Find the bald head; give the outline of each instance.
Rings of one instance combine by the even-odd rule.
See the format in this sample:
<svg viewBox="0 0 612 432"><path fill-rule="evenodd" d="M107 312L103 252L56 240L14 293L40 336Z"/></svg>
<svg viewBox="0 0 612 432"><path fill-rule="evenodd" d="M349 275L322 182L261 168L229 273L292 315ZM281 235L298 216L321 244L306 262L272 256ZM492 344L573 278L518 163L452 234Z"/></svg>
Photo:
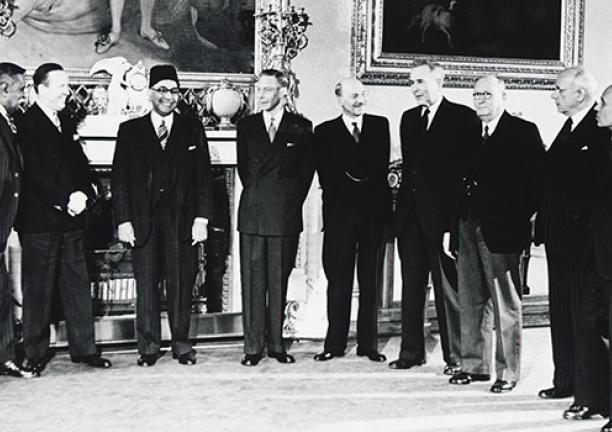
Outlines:
<svg viewBox="0 0 612 432"><path fill-rule="evenodd" d="M606 88L603 93L596 107L597 113L597 123L599 127L603 127L612 130L612 85Z"/></svg>
<svg viewBox="0 0 612 432"><path fill-rule="evenodd" d="M363 84L358 79L351 77L340 80L335 87L335 93L337 97L337 100L344 114L350 117L357 117L365 113L367 105L366 90Z"/></svg>
<svg viewBox="0 0 612 432"><path fill-rule="evenodd" d="M503 113L506 98L505 87L505 82L494 75L486 75L479 79L474 86L473 94L474 106L477 114L484 123L489 123Z"/></svg>

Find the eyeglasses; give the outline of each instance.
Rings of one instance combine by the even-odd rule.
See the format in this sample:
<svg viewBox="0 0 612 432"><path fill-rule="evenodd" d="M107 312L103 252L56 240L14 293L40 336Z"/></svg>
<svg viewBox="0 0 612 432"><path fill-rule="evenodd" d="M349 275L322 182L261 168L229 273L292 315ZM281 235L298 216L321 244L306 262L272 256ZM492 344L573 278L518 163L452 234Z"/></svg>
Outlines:
<svg viewBox="0 0 612 432"><path fill-rule="evenodd" d="M165 87L160 87L158 88L153 88L154 91L163 96L169 94L174 97L178 97L181 96L181 91L179 88L175 88L169 89Z"/></svg>
<svg viewBox="0 0 612 432"><path fill-rule="evenodd" d="M489 100L493 95L492 93L488 92L474 92L472 96L474 100Z"/></svg>

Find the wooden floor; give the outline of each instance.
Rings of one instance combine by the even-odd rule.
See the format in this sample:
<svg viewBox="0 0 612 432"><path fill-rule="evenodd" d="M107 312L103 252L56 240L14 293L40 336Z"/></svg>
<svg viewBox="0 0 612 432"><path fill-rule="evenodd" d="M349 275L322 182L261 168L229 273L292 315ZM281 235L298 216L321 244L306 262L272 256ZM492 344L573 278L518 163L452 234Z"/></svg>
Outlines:
<svg viewBox="0 0 612 432"><path fill-rule="evenodd" d="M111 370L101 371L72 364L65 353L58 354L42 377L30 381L0 377L0 431L173 431L182 430L205 431L382 431L386 432L413 431L597 431L605 421L570 421L561 419L562 410L571 403L570 399L551 402L538 399L537 391L550 385L551 371L549 328L524 329L522 380L510 394L498 395L489 392L490 383L478 383L460 387L448 385L448 377L441 374L443 365L436 334L428 338L428 364L406 371L391 371L386 364L376 364L354 355L354 347L345 357L324 363L313 362L312 355L321 349L321 341L302 341L289 348L298 361L293 365L282 365L265 358L257 368L247 368L239 365L242 349L241 341L198 345L198 364L190 367L180 365L167 354L152 368L141 368L135 365L135 352L106 352L115 365ZM392 361L399 351L399 338L392 337L380 339L380 349Z"/></svg>

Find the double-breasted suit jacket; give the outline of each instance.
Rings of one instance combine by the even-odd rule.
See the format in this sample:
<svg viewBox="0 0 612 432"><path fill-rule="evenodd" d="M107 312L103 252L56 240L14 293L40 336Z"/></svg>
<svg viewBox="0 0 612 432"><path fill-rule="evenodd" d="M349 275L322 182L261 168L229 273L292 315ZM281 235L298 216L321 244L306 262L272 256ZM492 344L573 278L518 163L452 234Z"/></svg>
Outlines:
<svg viewBox="0 0 612 432"><path fill-rule="evenodd" d="M238 171L244 189L240 198L238 218L238 232L266 236L282 236L298 234L303 230L302 205L308 193L314 172L314 151L312 141L312 125L310 121L296 114L285 112L279 125L273 142L271 142L261 113L251 115L240 120L237 130Z"/></svg>
<svg viewBox="0 0 612 432"><path fill-rule="evenodd" d="M135 244L132 255L137 288L137 331L138 347L140 355L158 355L161 343L160 310L158 286L163 279L166 283L167 308L172 338L171 344L174 355L179 357L190 352L192 347L189 337L191 294L195 279L197 252L192 243L192 227L196 217L211 219L213 214L212 182L208 144L203 126L197 118L174 113L172 126L164 150L161 145L152 122L151 114L125 122L119 128L113 162L112 187L115 225L131 222L134 230Z"/></svg>
<svg viewBox="0 0 612 432"><path fill-rule="evenodd" d="M22 160L20 151L17 145L15 134L10 128L4 116L0 115L0 363L14 359L13 302L4 255L7 239L13 226L18 204L22 171Z"/></svg>
<svg viewBox="0 0 612 432"><path fill-rule="evenodd" d="M531 236L531 218L538 208L541 196L541 177L545 154L545 150L536 125L532 123L504 112L500 118L493 134L478 145L475 153L473 179L476 185L472 193L470 204L473 214L480 224L485 242L489 250L494 253L521 253Z"/></svg>

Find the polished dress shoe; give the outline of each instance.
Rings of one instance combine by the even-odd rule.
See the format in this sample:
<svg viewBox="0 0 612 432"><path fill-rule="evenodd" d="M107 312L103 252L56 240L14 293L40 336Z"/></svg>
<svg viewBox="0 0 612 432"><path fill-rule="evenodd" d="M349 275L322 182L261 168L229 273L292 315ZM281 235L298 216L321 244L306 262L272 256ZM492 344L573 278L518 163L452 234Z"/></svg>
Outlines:
<svg viewBox="0 0 612 432"><path fill-rule="evenodd" d="M154 365L161 356L160 356L158 352L157 354L140 354L137 360L137 365L143 367L149 367Z"/></svg>
<svg viewBox="0 0 612 432"><path fill-rule="evenodd" d="M490 374L476 374L464 372L459 372L451 377L449 381L450 384L465 385L469 384L474 381L490 381Z"/></svg>
<svg viewBox="0 0 612 432"><path fill-rule="evenodd" d="M512 381L497 379L494 383L490 389L491 392L496 393L503 393L512 391L515 387L517 382L513 381Z"/></svg>
<svg viewBox="0 0 612 432"><path fill-rule="evenodd" d="M568 390L564 390L557 387L550 388L541 390L538 394L539 397L545 399L558 399L565 398L569 397L573 395L573 391Z"/></svg>
<svg viewBox="0 0 612 432"><path fill-rule="evenodd" d="M322 352L314 355L314 357L313 357L315 361L319 361L321 362L330 360L337 357L342 357L346 354L344 352L340 353L332 352L328 351L324 351Z"/></svg>
<svg viewBox="0 0 612 432"><path fill-rule="evenodd" d="M409 369L415 366L419 366L425 364L425 360L423 359L414 360L402 359L400 358L389 363L389 368L394 369Z"/></svg>
<svg viewBox="0 0 612 432"><path fill-rule="evenodd" d="M32 371L26 369L21 366L10 360L0 364L0 375L9 376L20 378L24 378L28 379L37 376L38 374Z"/></svg>
<svg viewBox="0 0 612 432"><path fill-rule="evenodd" d="M268 352L268 357L276 359L279 363L288 364L290 364L295 363L295 359L292 355L285 353L280 353L272 351Z"/></svg>
<svg viewBox="0 0 612 432"><path fill-rule="evenodd" d="M593 418L604 418L608 417L608 414L585 406L578 405L574 403L569 406L569 408L565 410L563 414L563 418L567 419L578 420L587 420Z"/></svg>
<svg viewBox="0 0 612 432"><path fill-rule="evenodd" d="M82 363L94 368L99 368L104 369L109 368L113 365L108 359L104 358L97 354L92 355L80 356L71 357L71 361L74 363Z"/></svg>
<svg viewBox="0 0 612 432"><path fill-rule="evenodd" d="M173 358L178 360L179 363L185 365L195 365L197 361L196 356L196 351L192 349L192 350L189 351L180 355L177 355L173 353Z"/></svg>
<svg viewBox="0 0 612 432"><path fill-rule="evenodd" d="M244 366L255 366L259 363L262 358L262 354L245 354L243 358L241 360L241 364Z"/></svg>
<svg viewBox="0 0 612 432"><path fill-rule="evenodd" d="M55 355L55 351L48 350L43 357L35 358L28 358L24 367L24 369L28 371L33 373L38 376L43 372L49 362Z"/></svg>
<svg viewBox="0 0 612 432"><path fill-rule="evenodd" d="M461 365L457 363L449 363L445 365L443 372L444 375L448 375L451 376L461 372Z"/></svg>
<svg viewBox="0 0 612 432"><path fill-rule="evenodd" d="M357 356L363 357L367 357L370 360L374 362L384 362L387 360L386 356L382 354L375 350L363 350L357 349Z"/></svg>
<svg viewBox="0 0 612 432"><path fill-rule="evenodd" d="M607 423L601 428L601 432L612 432L612 421L610 421Z"/></svg>

